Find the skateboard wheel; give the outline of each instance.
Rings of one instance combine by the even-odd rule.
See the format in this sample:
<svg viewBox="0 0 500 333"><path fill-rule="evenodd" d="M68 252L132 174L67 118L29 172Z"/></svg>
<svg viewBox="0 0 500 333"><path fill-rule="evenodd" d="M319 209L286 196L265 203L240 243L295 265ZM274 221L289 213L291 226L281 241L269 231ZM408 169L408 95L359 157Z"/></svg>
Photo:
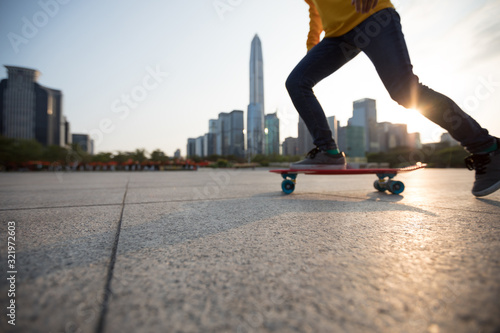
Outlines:
<svg viewBox="0 0 500 333"><path fill-rule="evenodd" d="M399 194L403 192L405 188L404 184L400 181L392 181L392 180L388 182L388 190L393 194Z"/></svg>
<svg viewBox="0 0 500 333"><path fill-rule="evenodd" d="M285 194L290 194L294 191L295 187L295 183L291 180L287 179L282 182L282 189Z"/></svg>
<svg viewBox="0 0 500 333"><path fill-rule="evenodd" d="M376 180L374 183L374 188L379 191L381 192L385 192L386 188L379 182L381 181Z"/></svg>

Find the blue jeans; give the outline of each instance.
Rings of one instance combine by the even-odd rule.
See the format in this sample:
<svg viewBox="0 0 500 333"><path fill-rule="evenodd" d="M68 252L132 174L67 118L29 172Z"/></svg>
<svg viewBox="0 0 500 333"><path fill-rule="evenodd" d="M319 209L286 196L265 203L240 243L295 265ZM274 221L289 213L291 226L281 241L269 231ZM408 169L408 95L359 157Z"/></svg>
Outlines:
<svg viewBox="0 0 500 333"><path fill-rule="evenodd" d="M470 152L475 153L483 151L493 144L495 139L473 119L468 115L454 102L449 98L431 89L420 83L418 77L413 73L410 59L401 26L399 14L393 9L389 8L375 13L355 28L343 36L330 38L325 38L308 52L291 73L286 82L286 86L295 107L306 125L314 140L314 144L322 150L336 149L337 145L333 139L325 114L314 93L312 88L320 81L333 73L361 52L365 53L374 65L378 74L393 100L404 107L417 109L426 117L446 130Z"/></svg>

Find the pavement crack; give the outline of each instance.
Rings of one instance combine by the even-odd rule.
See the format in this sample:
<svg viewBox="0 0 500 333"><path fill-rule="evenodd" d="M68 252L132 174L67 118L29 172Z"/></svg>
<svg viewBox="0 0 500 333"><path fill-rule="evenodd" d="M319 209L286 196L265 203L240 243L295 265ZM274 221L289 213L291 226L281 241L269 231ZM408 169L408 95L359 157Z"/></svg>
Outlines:
<svg viewBox="0 0 500 333"><path fill-rule="evenodd" d="M112 250L111 255L104 291L100 314L96 329L96 333L100 333L104 332L106 318L108 310L109 304L109 300L112 293L111 286L111 282L113 278L114 269L116 261L116 258L121 229L124 211L130 180L129 178L126 185L121 207L120 217L118 223Z"/></svg>

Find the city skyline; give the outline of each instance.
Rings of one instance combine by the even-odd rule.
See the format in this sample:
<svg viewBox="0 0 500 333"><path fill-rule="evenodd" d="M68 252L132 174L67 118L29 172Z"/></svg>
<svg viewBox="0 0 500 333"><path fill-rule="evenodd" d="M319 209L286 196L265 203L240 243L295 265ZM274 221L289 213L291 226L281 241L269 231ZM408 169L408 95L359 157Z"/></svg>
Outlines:
<svg viewBox="0 0 500 333"><path fill-rule="evenodd" d="M159 148L171 156L178 147L185 156L185 140L206 131L206 121L192 121L196 119L211 119L224 110L246 110L248 103L248 45L257 32L265 47L265 110L276 110L280 123L281 140L297 134L298 117L283 86L289 73L304 54L309 19L306 2L277 0L270 3L259 0L228 5L224 11L212 2L172 3L137 3L133 1L111 2L88 1L84 3L52 0L33 2L1 2L0 7L0 64L35 69L42 73L39 81L42 86L59 88L64 94L63 108L74 133L87 133L96 135L96 152L144 148L149 151ZM494 135L500 136L500 124L496 109L500 102L500 78L497 17L500 12L498 1L472 1L460 2L423 0L419 1L393 1L400 14L415 72L424 84L451 97ZM405 110L390 99L368 59L362 54L334 75L318 85L315 90L328 116L335 115L344 126L351 115L351 102L366 97L378 100L379 122L408 123L409 131L422 133L422 142L438 141L442 131L416 112ZM185 27L183 35L178 33L180 27ZM128 18L129 23L123 26L123 20ZM0 77L7 78L6 70ZM87 25L91 17L93 26Z"/></svg>
<svg viewBox="0 0 500 333"><path fill-rule="evenodd" d="M352 115L345 126L341 126L335 115L326 118L334 139L351 162L365 163L367 154L374 153L387 153L392 149L399 148L422 149L421 132L409 132L407 124L392 123L387 121L379 122L377 118L377 101L369 98L365 98L352 102ZM214 155L223 156L233 156L237 158L247 157L249 162L254 155L243 146L244 139L243 134L243 111L234 109L231 113L221 112L217 119L209 119L208 124L209 132L196 138L187 138L187 158L197 157L206 158ZM260 155L304 155L314 147L313 139L301 117L297 123L298 137L281 138L279 128L280 120L276 113L265 114L264 150ZM444 133L434 143L446 142L453 146L459 144L448 133Z"/></svg>

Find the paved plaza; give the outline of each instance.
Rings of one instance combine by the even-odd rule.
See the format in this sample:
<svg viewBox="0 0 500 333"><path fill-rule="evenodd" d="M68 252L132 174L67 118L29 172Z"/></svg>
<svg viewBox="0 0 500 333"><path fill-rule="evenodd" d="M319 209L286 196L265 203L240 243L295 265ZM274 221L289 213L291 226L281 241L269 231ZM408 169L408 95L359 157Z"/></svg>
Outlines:
<svg viewBox="0 0 500 333"><path fill-rule="evenodd" d="M202 169L198 171L157 172L0 173L0 284L1 332L392 332L500 332L500 192L483 198L475 198L470 194L474 173L467 170L425 169L397 176L407 187L400 196L377 192L373 187L374 175L326 176L299 175L294 194L284 195L281 190L281 177L264 169L248 170L218 170Z"/></svg>

